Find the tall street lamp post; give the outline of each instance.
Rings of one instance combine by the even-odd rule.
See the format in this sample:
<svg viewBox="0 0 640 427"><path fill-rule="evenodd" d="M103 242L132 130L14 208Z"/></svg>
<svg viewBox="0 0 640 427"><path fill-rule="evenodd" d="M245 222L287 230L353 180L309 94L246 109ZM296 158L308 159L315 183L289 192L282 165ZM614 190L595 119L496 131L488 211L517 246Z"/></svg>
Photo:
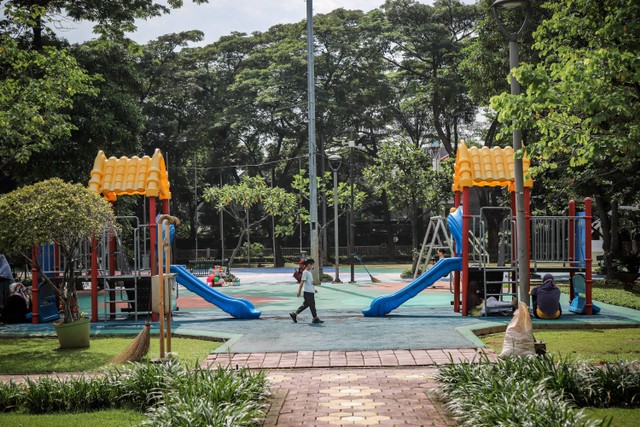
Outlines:
<svg viewBox="0 0 640 427"><path fill-rule="evenodd" d="M307 61L308 111L308 136L309 158L310 200L309 206L310 220L310 246L311 256L317 263L319 262L318 231L317 181L316 156L315 99L314 51L313 22L313 4L312 0L306 0L307 6ZM313 280L315 284L320 284L319 269L313 269Z"/></svg>
<svg viewBox="0 0 640 427"><path fill-rule="evenodd" d="M333 283L342 283L339 276L339 237L338 214L338 187L337 174L342 162L341 156L334 154L328 157L330 167L333 172L333 183L334 215L334 235L335 257L335 277Z"/></svg>
<svg viewBox="0 0 640 427"><path fill-rule="evenodd" d="M529 264L527 258L527 250L524 196L524 183L522 154L522 130L513 130L513 148L516 155L514 162L516 222L518 279L519 289L519 300L529 305ZM525 27L529 16L529 0L496 0L492 6L499 30L509 43L509 62L510 70L517 68L519 64L517 39ZM502 11L513 11L524 8L525 12L523 23L517 31L513 32L506 29L500 13ZM520 94L520 85L513 75L510 75L510 88L512 96Z"/></svg>
<svg viewBox="0 0 640 427"><path fill-rule="evenodd" d="M355 232L354 209L354 149L360 147L355 140L348 140L349 154L349 174L350 196L350 204L348 220L348 238L349 242L348 244L349 250L348 248L350 263L350 283L355 283L355 261L354 257L355 251Z"/></svg>

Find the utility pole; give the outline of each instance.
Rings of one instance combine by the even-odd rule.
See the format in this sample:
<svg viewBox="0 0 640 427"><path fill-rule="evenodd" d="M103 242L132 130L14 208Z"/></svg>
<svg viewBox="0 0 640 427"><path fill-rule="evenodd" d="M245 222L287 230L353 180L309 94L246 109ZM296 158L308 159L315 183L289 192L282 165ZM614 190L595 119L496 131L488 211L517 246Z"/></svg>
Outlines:
<svg viewBox="0 0 640 427"><path fill-rule="evenodd" d="M317 183L316 154L315 107L315 86L314 63L313 12L313 4L312 0L307 0L307 56L308 60L307 69L308 99L308 135L309 157L310 203L309 209L310 213L310 245L311 257L319 264L318 229ZM313 279L315 284L320 284L319 269L317 268L313 270Z"/></svg>

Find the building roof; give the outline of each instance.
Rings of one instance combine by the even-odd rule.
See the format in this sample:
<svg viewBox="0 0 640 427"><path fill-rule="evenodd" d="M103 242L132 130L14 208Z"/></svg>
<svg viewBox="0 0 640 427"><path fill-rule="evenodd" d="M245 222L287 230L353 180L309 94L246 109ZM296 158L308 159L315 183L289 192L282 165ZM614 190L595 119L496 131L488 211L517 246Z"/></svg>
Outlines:
<svg viewBox="0 0 640 427"><path fill-rule="evenodd" d="M123 157L118 158L114 157L107 158L102 149L96 156L88 185L90 189L99 194L103 194L108 201L115 201L119 195L144 195L150 197L158 197L162 199L171 199L170 186L168 180L168 174L164 159L159 149L156 149L152 157L146 155L141 158L135 156L131 158Z"/></svg>
<svg viewBox="0 0 640 427"><path fill-rule="evenodd" d="M460 191L465 187L500 186L508 186L510 191L514 191L515 186L514 165L514 150L510 147L502 148L498 147L488 148L467 147L462 140L458 146L454 168L452 191ZM523 167L524 177L528 174L530 162L526 154L523 158ZM524 187L533 187L533 182L531 178L527 178L524 183Z"/></svg>

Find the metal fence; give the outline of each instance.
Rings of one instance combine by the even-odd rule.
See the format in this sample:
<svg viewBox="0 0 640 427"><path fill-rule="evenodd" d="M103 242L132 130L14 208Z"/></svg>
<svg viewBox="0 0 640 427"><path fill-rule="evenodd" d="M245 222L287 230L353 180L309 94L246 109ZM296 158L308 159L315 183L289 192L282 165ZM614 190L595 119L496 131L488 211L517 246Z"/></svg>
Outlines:
<svg viewBox="0 0 640 427"><path fill-rule="evenodd" d="M196 250L192 249L177 249L173 258L183 260L197 260L201 259L208 260L221 259L226 259L230 257L232 253L233 249L225 249L224 255L220 257L220 251L213 248L204 248ZM389 248L385 245L377 245L375 246L355 246L354 252L360 256L366 258L382 259L389 256ZM300 258L303 252L308 257L310 253L309 247L291 247L281 247L283 257L288 260L296 260ZM401 257L410 259L412 255L412 249L411 245L395 245L395 257ZM252 255L252 261L273 257L273 250L270 248L264 248L261 256ZM339 247L339 253L340 257L349 257L348 247ZM330 247L329 260L333 258L333 251ZM241 254L236 257L241 258Z"/></svg>
<svg viewBox="0 0 640 427"><path fill-rule="evenodd" d="M575 230L578 225L584 227L585 217L549 216L537 216L531 218L531 260L532 264L545 263L561 263L565 264L575 260L575 252L573 255L570 249L570 236L576 236ZM579 246L579 240L576 239L574 244Z"/></svg>

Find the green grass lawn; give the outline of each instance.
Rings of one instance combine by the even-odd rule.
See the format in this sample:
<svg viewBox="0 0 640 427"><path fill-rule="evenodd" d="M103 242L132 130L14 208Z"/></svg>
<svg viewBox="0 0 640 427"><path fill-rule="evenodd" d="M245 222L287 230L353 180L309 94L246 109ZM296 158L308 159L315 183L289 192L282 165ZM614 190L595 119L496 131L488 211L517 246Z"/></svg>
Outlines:
<svg viewBox="0 0 640 427"><path fill-rule="evenodd" d="M619 360L631 361L640 359L640 328L625 328L623 329L600 329L578 330L557 330L535 331L535 338L546 343L547 352L579 359L590 363L611 362ZM501 352L505 333L500 333L481 337L482 341L498 354Z"/></svg>
<svg viewBox="0 0 640 427"><path fill-rule="evenodd" d="M640 310L640 287L637 283L631 292L623 289L623 285L619 282L615 281L594 281L592 288L592 298L597 301L618 306ZM560 283L559 286L563 293L569 294L569 287L568 283Z"/></svg>
<svg viewBox="0 0 640 427"><path fill-rule="evenodd" d="M584 412L592 418L597 419L603 419L606 417L612 417L611 427L635 427L640 425L640 409L616 408L586 408Z"/></svg>
<svg viewBox="0 0 640 427"><path fill-rule="evenodd" d="M77 372L94 371L108 364L112 359L123 351L132 341L134 337L107 337L91 338L91 347L84 349L74 349L60 350L57 338L36 338L0 339L0 374L34 374L58 372ZM208 340L172 337L172 352L176 354L179 359L189 364L204 360L206 356L216 349L222 343ZM148 358L154 358L159 356L159 338L152 336Z"/></svg>
<svg viewBox="0 0 640 427"><path fill-rule="evenodd" d="M9 413L0 414L0 425L4 427L22 427L26 426L33 427L70 426L91 425L105 427L115 427L139 425L147 417L142 413L131 410L106 410L86 413L64 414L40 415L33 415Z"/></svg>

